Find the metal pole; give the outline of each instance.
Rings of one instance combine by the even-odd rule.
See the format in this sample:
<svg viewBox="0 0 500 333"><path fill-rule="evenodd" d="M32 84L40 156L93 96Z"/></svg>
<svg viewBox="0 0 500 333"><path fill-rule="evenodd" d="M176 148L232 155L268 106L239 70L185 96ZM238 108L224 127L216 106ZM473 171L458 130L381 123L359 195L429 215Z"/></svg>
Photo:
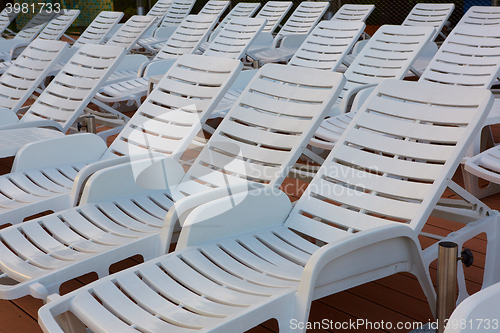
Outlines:
<svg viewBox="0 0 500 333"><path fill-rule="evenodd" d="M438 275L437 282L438 286L437 297L437 306L436 313L438 325L438 333L444 332L445 326L445 321L449 318L456 306L457 278L458 244L451 242L439 242L438 259Z"/></svg>
<svg viewBox="0 0 500 333"><path fill-rule="evenodd" d="M95 134L97 133L95 116L91 115L86 115L85 118L87 130L88 133L92 133Z"/></svg>

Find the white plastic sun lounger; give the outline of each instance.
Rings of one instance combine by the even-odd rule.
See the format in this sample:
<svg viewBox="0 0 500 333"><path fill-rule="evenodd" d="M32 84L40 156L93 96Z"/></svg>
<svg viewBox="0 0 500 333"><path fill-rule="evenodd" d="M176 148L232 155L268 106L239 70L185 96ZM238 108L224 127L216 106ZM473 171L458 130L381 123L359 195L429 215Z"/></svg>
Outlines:
<svg viewBox="0 0 500 333"><path fill-rule="evenodd" d="M9 61L16 58L19 53L36 37L45 40L57 40L61 38L64 33L79 14L80 10L61 10L58 14L51 13L43 16L42 11L34 17L27 25L28 28L19 32L13 39L0 42L0 58L4 61ZM41 26L43 29L38 30ZM48 23L45 22L47 19Z"/></svg>
<svg viewBox="0 0 500 333"><path fill-rule="evenodd" d="M256 41L252 43L247 52L247 55L253 59L255 54L260 52L278 47L284 39L299 38L303 41L314 28L326 11L329 6L329 2L321 2L303 1L295 10L275 37L269 32L260 33Z"/></svg>
<svg viewBox="0 0 500 333"><path fill-rule="evenodd" d="M110 264L128 257L133 253L143 255L146 260L157 255L163 221L174 202L187 196L206 202L226 195L230 192L236 193L250 186L266 184L276 189L284 179L322 118L338 95L343 78L339 73L281 66L271 64L263 68L243 94L241 100L230 112L230 116L222 122L187 173L174 158L164 158L153 163L150 159L138 160L99 171L89 178L79 206L38 220L28 221L0 231L0 269L3 275L0 298L15 298L29 294L44 299L51 293L57 292L61 283L86 272L97 271L99 276L107 275ZM58 255L43 258L42 268L36 263L34 247L24 244L17 244L23 253L13 254L10 236L27 229L36 233L29 232L43 249ZM135 149L130 146L139 141L143 142L165 140L137 130L135 135L128 136L133 142L115 141L108 151ZM218 64L225 62L241 65L237 60L217 58ZM187 112L194 107L191 100L185 99L184 106ZM179 111L171 111L159 116L166 120ZM149 125L150 117L143 126L153 132L154 125ZM30 263L21 258L26 254L35 261ZM269 112L264 114L259 110L264 104ZM292 79L303 86L291 85L287 83ZM8 279L12 283L12 278L20 283L8 286ZM160 87L170 79L164 79L159 83ZM170 100L180 99L171 94ZM46 227L52 235L42 230ZM154 91L161 93L161 88ZM197 56L197 60L205 58Z"/></svg>
<svg viewBox="0 0 500 333"><path fill-rule="evenodd" d="M198 206L189 204L190 198L177 202L171 209L164 225L162 252L166 252L169 231L186 210L195 207L183 220L183 226L175 251L92 283L64 296L50 295L48 303L39 310L39 322L45 333L82 332L88 327L92 332L243 332L271 318L277 319L280 332L305 332L305 327L294 329L289 320L307 322L312 300L401 272L409 272L417 277L432 309L435 305L435 293L418 236L481 125L493 101L493 95L487 90L448 86L438 89L432 84L387 79L377 87L298 202L293 207L284 192L268 189L256 190L246 196L239 194ZM411 109L404 119L400 117L400 108ZM242 200L239 204L231 205L231 200Z"/></svg>
<svg viewBox="0 0 500 333"><path fill-rule="evenodd" d="M26 112L20 120L16 117L3 118L0 128L0 157L14 156L19 149L27 143L63 136L82 113L85 108L106 78L124 55L125 51L122 47L98 45L85 45L79 49Z"/></svg>
<svg viewBox="0 0 500 333"><path fill-rule="evenodd" d="M86 44L101 44L102 42L123 16L123 13L119 12L115 12L103 11L95 18L71 47L68 53L65 54L64 59L69 59L78 48ZM12 61L5 61L0 63L0 73L3 73L12 63ZM50 75L55 76L59 70L63 67L64 63L60 63L55 67Z"/></svg>
<svg viewBox="0 0 500 333"><path fill-rule="evenodd" d="M23 147L16 156L12 171L9 175L0 176L1 191L0 200L0 224L8 223L15 224L21 222L25 217L48 210L59 211L71 207L77 203L82 185L91 174L99 169L128 161L131 156L153 154L158 153L179 158L198 131L198 127L208 116L233 81L242 66L239 61L207 57L200 61L201 55L186 55L171 67L160 87L152 92L139 110L138 110L108 149L102 138L92 134L76 134L33 144ZM43 154L44 158L39 158L37 154ZM176 95L182 93L183 97Z"/></svg>
<svg viewBox="0 0 500 333"><path fill-rule="evenodd" d="M24 111L22 107L27 100L40 83L46 78L52 68L62 56L68 48L68 44L61 41L51 41L36 39L26 47L19 57L11 63L12 64L0 78L0 124L19 121L16 114Z"/></svg>
<svg viewBox="0 0 500 333"><path fill-rule="evenodd" d="M240 2L228 13L222 21L212 33L208 36L207 41L202 43L199 48L203 52L208 47L209 43L215 39L215 38L231 19L237 17L241 17L245 18L252 17L258 9L260 7L260 3L250 3Z"/></svg>
<svg viewBox="0 0 500 333"><path fill-rule="evenodd" d="M365 27L364 22L357 22L321 21L306 39L302 45L289 62L288 66L295 66L320 69L334 71L341 65L344 58L352 48L362 33ZM239 97L241 93L256 72L256 70L243 71L212 114L213 118L219 117L223 118L228 111Z"/></svg>
<svg viewBox="0 0 500 333"><path fill-rule="evenodd" d="M451 32L419 80L424 82L428 82L446 85L460 85L484 88L490 88L496 80L500 65L500 53L496 50L500 44L498 37L500 36L500 26L472 26L459 25ZM326 119L322 124L311 144L324 149L331 149L355 114L352 112ZM485 125L496 122L500 122L495 115L499 109L496 104L488 116ZM474 152L479 153L480 142L476 140L474 144ZM479 194L467 189L474 195ZM356 110L355 106L350 110ZM358 101L357 106L362 102Z"/></svg>
<svg viewBox="0 0 500 333"><path fill-rule="evenodd" d="M151 53L155 53L159 51L177 28L180 22L176 23L166 22L167 15L164 20L158 29L154 33L152 37L145 37L138 41L138 44ZM209 0L203 7L197 15L206 15L217 16L217 20L222 15L229 5L229 1ZM186 14L183 18L186 17L190 10L189 9Z"/></svg>
<svg viewBox="0 0 500 333"><path fill-rule="evenodd" d="M134 106L140 107L141 103L141 99L147 94L149 77L155 75L163 75L173 61L167 58L175 58L179 56L181 52L189 53L196 52L205 35L211 31L213 25L205 24L205 27L201 29L197 28L195 32L205 32L196 36L192 36L193 42L185 43L186 49L180 50L177 45L179 40L184 39L183 35L186 35L187 27L182 26L177 29L176 33L157 56L156 60L164 59L161 61L152 62L144 69L142 77L120 82L105 86L96 94L96 99L105 103L120 103L115 108ZM242 58L252 41L255 40L265 24L265 19L249 18L233 18L211 43L203 54L209 56L236 59ZM217 16L211 16L212 23Z"/></svg>
<svg viewBox="0 0 500 333"><path fill-rule="evenodd" d="M252 58L258 60L263 63L274 62L286 62L291 59L304 41L307 36L297 36L284 38L278 47L262 51L252 55ZM375 5L350 5L346 4L339 9L332 18L331 21L352 22L364 22L374 9Z"/></svg>

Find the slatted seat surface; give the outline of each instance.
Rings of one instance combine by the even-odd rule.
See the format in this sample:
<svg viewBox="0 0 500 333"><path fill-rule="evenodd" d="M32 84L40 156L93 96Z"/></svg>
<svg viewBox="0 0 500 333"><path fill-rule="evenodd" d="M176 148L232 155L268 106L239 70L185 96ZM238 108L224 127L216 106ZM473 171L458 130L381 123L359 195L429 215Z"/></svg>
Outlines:
<svg viewBox="0 0 500 333"><path fill-rule="evenodd" d="M155 90L127 125L102 158L105 159L125 155L141 155L151 151L168 155L182 154L197 132L196 127L217 103L217 93L224 90L230 79L239 70L240 64L237 60L219 59L201 62L198 60L201 56L186 57L179 61L169 77L160 86L161 90ZM1 197L0 222L18 223L25 217L50 209L57 211L68 207L68 197L74 180L81 167L97 160L89 160L81 165L69 165L69 171L64 171L67 166L62 166L11 173L0 178L1 183L5 177L15 179L16 183L25 190L21 191L16 186L2 187ZM39 128L29 128L21 130L12 130L0 131L0 136L5 131L5 144L12 142L22 145L30 141L64 135L58 131ZM177 93L187 94L184 98L177 97Z"/></svg>
<svg viewBox="0 0 500 333"><path fill-rule="evenodd" d="M44 28L49 22L49 21L57 14L53 12L49 12L45 10L42 10L36 14L16 35L13 39L18 40L24 42L29 42L33 40L40 31L44 29Z"/></svg>
<svg viewBox="0 0 500 333"><path fill-rule="evenodd" d="M106 45L113 46L120 46L129 51L132 49L135 44L152 25L153 25L157 18L154 16L145 16L133 15L110 39L106 43Z"/></svg>
<svg viewBox="0 0 500 333"><path fill-rule="evenodd" d="M175 64L148 97L119 135L113 142L104 157L115 155L141 155L149 151L161 152L168 155L180 153L187 147L196 133L192 130L203 121L217 104L218 92L226 86L228 81L240 67L237 60L218 59L211 57L202 62L203 56L195 55L185 55Z"/></svg>
<svg viewBox="0 0 500 333"><path fill-rule="evenodd" d="M106 11L102 11L90 24L85 30L79 37L72 46L74 48L78 48L86 44L102 44L108 35L118 23L123 16L123 13L119 12Z"/></svg>
<svg viewBox="0 0 500 333"><path fill-rule="evenodd" d="M184 20L191 10L194 4L194 0L186 0L177 2L177 0L171 3L172 5L161 23L160 28L176 27ZM209 0L203 7L198 14L220 17L230 3L226 1ZM138 43L144 48L157 53L164 45L169 36L151 36L140 39Z"/></svg>
<svg viewBox="0 0 500 333"><path fill-rule="evenodd" d="M95 282L42 307L39 313L40 324L50 332L58 328L52 318L68 310L93 331L121 332L134 329L155 332L213 332L244 331L271 318L277 318L281 327L288 327L292 315L308 317L309 303L297 299L297 292L304 270L310 258L319 248L315 240L340 244L356 238L359 231L373 229L379 226L403 223L418 234L430 215L472 138L478 131L492 101L491 94L485 90L477 91L462 87L445 87L437 94L433 84L389 80L380 84L370 102L394 101L404 107L409 104L415 107L413 114L403 117L392 106L375 111L369 106L359 114L340 143L336 147L281 226L268 227L186 247ZM348 269L328 269L332 273L323 275L311 291L313 300L329 293L327 284L342 281L342 287L333 290L342 290L354 285L370 281L370 277L358 278L378 265L352 262ZM416 131L409 136L391 132L395 127L383 126L388 118L405 126L412 123ZM372 140L366 145L359 142L361 136L370 135L384 140L390 132L393 145L380 146L378 140ZM445 126L450 126L457 136L451 141L434 141ZM447 121L454 112L459 112L465 122L458 125ZM425 165L434 168L434 175L424 174ZM301 297L307 297L308 286L301 286ZM428 154L439 156L445 154L438 162ZM400 251L396 251L390 255L397 258ZM299 311L294 306L300 301ZM401 255L402 265L406 262ZM358 155L349 154L354 150Z"/></svg>
<svg viewBox="0 0 500 333"><path fill-rule="evenodd" d="M348 53L364 30L365 24L361 22L347 22L321 21L318 25L295 53L287 65L322 69L335 71L341 65L343 57Z"/></svg>
<svg viewBox="0 0 500 333"><path fill-rule="evenodd" d="M208 46L203 54L207 56L223 57L235 59L240 59L245 55L245 51L262 30L265 25L266 20L257 18L235 17L226 24L224 28Z"/></svg>
<svg viewBox="0 0 500 333"><path fill-rule="evenodd" d="M225 27L226 25L231 19L239 17L246 18L252 17L260 7L260 3L250 3L240 2L234 6L231 10L224 18L217 27L221 29Z"/></svg>
<svg viewBox="0 0 500 333"><path fill-rule="evenodd" d="M258 18L263 18L267 20L266 26L264 27L263 32L272 33L274 32L282 20L288 12L292 6L292 1L268 1L255 17Z"/></svg>
<svg viewBox="0 0 500 333"><path fill-rule="evenodd" d="M2 43L0 45L0 59L4 61L8 61L12 60L13 52L20 52L15 50L19 47L21 47L29 43L46 27L49 22L56 14L52 10L50 13L45 10L41 10L10 40L2 40Z"/></svg>
<svg viewBox="0 0 500 333"><path fill-rule="evenodd" d="M158 18L160 20L164 19L163 18L166 14L172 3L172 1L170 0L158 0L151 8L146 15L149 16L154 16Z"/></svg>
<svg viewBox="0 0 500 333"><path fill-rule="evenodd" d="M295 66L335 71L342 63L342 59L345 57L359 37L364 29L365 24L361 22L353 22L321 21L306 39L288 63L291 66ZM223 117L232 106L241 94L244 89L231 88L225 95L223 99L214 112L212 117ZM267 52L264 51L258 54Z"/></svg>
<svg viewBox="0 0 500 333"><path fill-rule="evenodd" d="M330 21L322 21L318 25L308 36L300 47L282 46L281 47L262 51L256 54L254 58L266 63L269 62L288 61L290 59L289 63L296 66L299 65L305 67L310 66L314 68L334 70L341 64L341 61L352 48L365 28L365 23L356 21L349 22L332 20ZM338 63L334 68L331 66Z"/></svg>
<svg viewBox="0 0 500 333"><path fill-rule="evenodd" d="M213 32L209 35L209 41L212 41L220 32L232 18L239 18L237 17L245 18L252 17L261 5L258 3L247 3L241 2L232 8L232 9L224 18ZM209 43L208 41L201 44L200 49L204 51L208 47Z"/></svg>
<svg viewBox="0 0 500 333"><path fill-rule="evenodd" d="M59 123L62 127L65 133L69 128L86 106L99 87L99 83L107 77L116 65L117 60L124 56L124 51L122 47L89 45L84 48L80 48L77 52L52 81L49 85L29 109L20 121L25 122L50 119Z"/></svg>
<svg viewBox="0 0 500 333"><path fill-rule="evenodd" d="M185 54L190 54L196 52L199 46L216 24L217 15L188 15L178 27L167 41L163 43L162 47L153 60L161 60L178 58ZM148 84L148 78L141 77L139 78L134 78L105 86L101 91L96 94L96 99L106 102L113 102L125 98L133 100L140 106L140 98L146 95ZM121 71L118 73L114 73L114 78L128 74ZM136 72L131 76L137 76Z"/></svg>
<svg viewBox="0 0 500 333"><path fill-rule="evenodd" d="M215 15L219 17L223 14L228 7L229 5L229 1L221 0L209 0L202 8L198 14L207 15Z"/></svg>
<svg viewBox="0 0 500 333"><path fill-rule="evenodd" d="M332 89L341 82L335 73L312 70L307 68L293 68L270 64L262 74L257 74L233 108L217 129L187 173L184 180L176 190L184 194L193 194L212 188L242 183L250 181L268 184L274 186L282 181L287 172L283 167L295 162L298 157L297 143L310 133L310 120L317 118L318 111L325 107L325 102Z"/></svg>
<svg viewBox="0 0 500 333"><path fill-rule="evenodd" d="M239 59L243 57L248 47L262 29L265 22L263 19L251 18L233 18L209 45L207 49L204 53L205 56ZM170 39L165 44L155 58L156 60L176 58L183 54L193 53L197 51L202 42L215 24L216 16L199 15L187 16L185 21L176 30ZM102 88L100 92L96 94L96 98L104 102L118 102L132 100L139 106L141 103L141 98L147 94L148 86L148 77L140 77L108 85Z"/></svg>
<svg viewBox="0 0 500 333"><path fill-rule="evenodd" d="M450 34L440 48L419 80L420 81L448 85L455 85L475 87L490 88L495 81L500 68L500 29L496 26L480 26L458 25ZM317 139L313 144L319 147L330 149L342 134L354 115L348 113L325 120L316 134ZM494 118L493 112L489 118ZM498 109L496 104L493 111Z"/></svg>
<svg viewBox="0 0 500 333"><path fill-rule="evenodd" d="M348 4L344 4L334 15L330 20L349 21L359 21L364 22L373 11L375 9L375 5L370 5Z"/></svg>
<svg viewBox="0 0 500 333"><path fill-rule="evenodd" d="M402 25L407 26L433 26L436 28L435 35L433 39L437 38L440 34L443 27L452 13L455 7L453 3L445 4L437 4L421 3L415 5L402 24Z"/></svg>
<svg viewBox="0 0 500 333"><path fill-rule="evenodd" d="M0 293L4 297L16 297L29 292L29 286L39 282L52 292L57 291L59 284L86 271L96 271L101 276L106 275L109 264L140 252L147 260L155 255L157 239L165 217L175 198L183 197L193 190L193 186L198 183L193 178L211 182L210 186L198 188L198 192L225 185L220 182L221 171L206 166L207 161L223 168L225 163L230 178L237 179L243 170L239 167L247 168L249 178L240 178L239 182L267 183L277 187L288 173L290 165L299 157L302 148L314 131L317 121L322 118L340 90L341 74L323 71L311 74L311 69L287 68L272 65L264 69L248 90L248 100L241 103L211 138L192 168L176 188L153 190L132 196L122 195L118 198L95 202L91 198L74 208L7 228L0 231L0 254L1 272L21 283L11 287L1 286ZM241 65L240 61L217 58L213 61L200 61L201 56L190 55L182 57L177 67L170 70L110 147L104 157L145 154L150 151L180 156L200 128L200 124L217 102L216 91L229 84L228 80ZM233 163L227 163L227 157L214 156L235 152L225 148L241 146L241 152ZM227 136L244 123L248 124L248 129L232 138ZM281 138L271 148L264 145L262 140L270 137ZM28 235L24 246L15 242L23 235ZM233 73L228 72L228 63L233 63ZM264 90L272 92L273 96L260 94ZM294 76L298 84L288 84ZM186 96L192 88L197 94ZM272 103L262 109L267 100ZM258 175L266 167L266 173ZM195 77L200 84L194 85ZM199 70L192 73L196 65Z"/></svg>
<svg viewBox="0 0 500 333"><path fill-rule="evenodd" d="M500 8L495 6L472 6L462 17L457 25L463 25L461 24L470 25L496 25L500 24Z"/></svg>
<svg viewBox="0 0 500 333"><path fill-rule="evenodd" d="M0 107L5 108L16 112L20 109L36 88L46 76L54 65L68 48L66 43L59 41L46 41L37 39L28 45L18 58L8 67L6 71L0 78Z"/></svg>
<svg viewBox="0 0 500 333"><path fill-rule="evenodd" d="M166 27L174 25L180 24L190 12L194 4L194 0L173 0L170 6L161 23L160 27Z"/></svg>
<svg viewBox="0 0 500 333"><path fill-rule="evenodd" d="M306 34L310 33L315 26L319 21L329 6L329 2L315 2L305 1L300 3L300 4L284 25L279 31L277 36L282 37L291 34Z"/></svg>
<svg viewBox="0 0 500 333"><path fill-rule="evenodd" d="M206 15L201 14L197 15L188 15L179 26L168 40L164 44L153 60L177 58L185 54L194 53L198 48L200 44L206 37L216 24L217 16L215 15Z"/></svg>

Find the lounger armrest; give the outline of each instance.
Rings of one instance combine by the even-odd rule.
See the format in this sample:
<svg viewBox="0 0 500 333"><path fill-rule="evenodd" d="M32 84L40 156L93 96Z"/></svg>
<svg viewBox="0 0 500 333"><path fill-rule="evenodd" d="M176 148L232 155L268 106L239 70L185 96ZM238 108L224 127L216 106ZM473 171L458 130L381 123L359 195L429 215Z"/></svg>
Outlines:
<svg viewBox="0 0 500 333"><path fill-rule="evenodd" d="M157 75L162 75L166 73L177 60L178 59L164 59L166 60L162 60L154 61L148 64L144 71L143 77L149 77Z"/></svg>
<svg viewBox="0 0 500 333"><path fill-rule="evenodd" d="M16 113L9 109L4 108L0 108L0 127L18 123L19 122L19 118L16 114Z"/></svg>
<svg viewBox="0 0 500 333"><path fill-rule="evenodd" d="M148 58L144 55L140 54L133 54L129 55L126 55L116 68L115 71L126 70L134 70L138 72L138 76L140 76L139 73L142 66L145 62L148 62Z"/></svg>
<svg viewBox="0 0 500 333"><path fill-rule="evenodd" d="M346 236L322 247L312 254L303 271L298 289L296 306L301 307L307 306L311 301L320 297L325 293L324 288L328 289L327 293L332 293L340 291L402 271L425 274L423 260L420 249L420 245L415 231L406 225L391 224L352 234L346 234ZM426 282L432 289L432 283L429 278ZM317 291L316 286L321 286ZM303 318L296 318L300 321Z"/></svg>
<svg viewBox="0 0 500 333"><path fill-rule="evenodd" d="M169 211L165 219L163 228L161 234L161 240L160 247L158 251L158 255L162 255L168 253L174 232L179 232L184 224L186 218L196 207L221 198L228 196L229 193L227 188L218 188L213 190L192 195L189 196L176 201ZM231 195L234 195L238 193L247 192L256 188L257 187L263 187L266 185L254 184L241 184L230 188Z"/></svg>
<svg viewBox="0 0 500 333"><path fill-rule="evenodd" d="M288 35L284 36L281 40L280 47L288 47L299 48L303 43L307 37L307 35L303 34L295 34L293 35Z"/></svg>
<svg viewBox="0 0 500 333"><path fill-rule="evenodd" d="M340 112L341 114L349 112L351 108L349 107L353 104L355 96L359 93L365 89L376 87L378 85L376 84L366 84L368 85L363 85L350 89L346 91L339 106ZM371 94L372 88L370 91Z"/></svg>
<svg viewBox="0 0 500 333"><path fill-rule="evenodd" d="M0 130L14 129L27 128L40 127L47 128L51 128L55 130L61 131L62 133L63 129L61 125L55 121L51 120L37 120L35 121L28 121L24 122L20 121L16 123L3 126L0 126Z"/></svg>
<svg viewBox="0 0 500 333"><path fill-rule="evenodd" d="M251 231L283 224L292 209L292 205L287 195L278 189L266 186L262 188L230 195L202 205L194 209L186 218L178 240L176 250L189 246L232 236L236 234L245 233Z"/></svg>
<svg viewBox="0 0 500 333"><path fill-rule="evenodd" d="M116 198L147 193L153 190L160 190L169 191L169 188L179 184L185 173L180 163L176 160L170 157L163 157L147 158L132 161L128 163L124 163L100 170L93 174L88 180L84 188L80 204L94 203Z"/></svg>
<svg viewBox="0 0 500 333"><path fill-rule="evenodd" d="M30 143L22 147L16 155L11 172L18 172L28 170L75 163L90 162L98 160L103 154L107 148L106 144L99 136L88 133L82 133Z"/></svg>

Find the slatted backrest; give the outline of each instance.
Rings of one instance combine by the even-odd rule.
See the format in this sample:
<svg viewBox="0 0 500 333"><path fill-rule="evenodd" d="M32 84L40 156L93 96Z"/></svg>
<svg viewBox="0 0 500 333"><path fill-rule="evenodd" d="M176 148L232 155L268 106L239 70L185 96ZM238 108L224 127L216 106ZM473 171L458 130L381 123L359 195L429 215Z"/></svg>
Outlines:
<svg viewBox="0 0 500 333"><path fill-rule="evenodd" d="M116 26L124 15L122 12L102 11L91 23L80 36L71 47L78 48L86 44L100 44L104 41L107 36Z"/></svg>
<svg viewBox="0 0 500 333"><path fill-rule="evenodd" d="M54 11L48 12L44 9L39 12L19 31L13 39L25 42L31 42L42 30L55 15Z"/></svg>
<svg viewBox="0 0 500 333"><path fill-rule="evenodd" d="M15 19L19 12L15 12L15 11L11 9L6 8L0 12L0 33L3 33L8 27L14 19Z"/></svg>
<svg viewBox="0 0 500 333"><path fill-rule="evenodd" d="M290 1L268 1L264 6L259 12L255 18L263 18L267 20L266 26L262 31L268 33L273 33L276 29L282 20L291 8L293 3Z"/></svg>
<svg viewBox="0 0 500 333"><path fill-rule="evenodd" d="M442 84L489 88L495 83L500 71L500 25L479 26L475 25L457 25L444 42L422 75L419 81L424 81Z"/></svg>
<svg viewBox="0 0 500 333"><path fill-rule="evenodd" d="M368 5L348 4L344 4L334 15L330 20L351 21L360 21L364 22L373 11L375 9L375 5Z"/></svg>
<svg viewBox="0 0 500 333"><path fill-rule="evenodd" d="M47 41L36 39L27 46L19 56L7 69L5 73L0 78L0 107L9 109L15 112L19 110L49 72L54 64L56 64L69 46L67 43L60 41Z"/></svg>
<svg viewBox="0 0 500 333"><path fill-rule="evenodd" d="M104 158L127 155L141 155L152 152L162 153L168 155L172 155L176 158L180 157L191 141L201 128L201 125L215 108L242 68L242 63L238 60L208 57L190 54L181 57L169 70L147 98L108 149Z"/></svg>
<svg viewBox="0 0 500 333"><path fill-rule="evenodd" d="M215 25L218 17L215 15L200 15L188 15L179 26L155 57L155 60L178 58L183 55L196 52L198 48Z"/></svg>
<svg viewBox="0 0 500 333"><path fill-rule="evenodd" d="M225 17L222 21L217 28L218 29L223 29L228 22L233 18L240 17L252 17L258 9L260 7L260 3L249 3L241 2L232 8L232 9Z"/></svg>
<svg viewBox="0 0 500 333"><path fill-rule="evenodd" d="M163 18L168 11L172 2L172 0L158 0L154 5L148 12L146 15L149 16L154 16L158 18L159 20L163 19Z"/></svg>
<svg viewBox="0 0 500 333"><path fill-rule="evenodd" d="M402 25L409 26L429 26L427 25L433 26L436 30L434 35L433 40L438 36L454 9L455 5L452 3L445 4L437 3L420 3L415 5L408 15L404 21Z"/></svg>
<svg viewBox="0 0 500 333"><path fill-rule="evenodd" d="M367 84L377 84L386 79L403 79L411 65L434 34L434 28L427 26L418 27L412 26L397 26L385 25L380 27L354 60L345 73L347 80L342 96L347 90Z"/></svg>
<svg viewBox="0 0 500 333"><path fill-rule="evenodd" d="M329 2L321 2L303 1L296 9L279 32L277 36L284 36L292 34L309 34L319 21L326 11L329 6Z"/></svg>
<svg viewBox="0 0 500 333"><path fill-rule="evenodd" d="M80 14L80 10L71 10L63 9L53 17L44 29L43 29L37 37L37 39L50 40L59 40L69 27Z"/></svg>
<svg viewBox="0 0 500 333"><path fill-rule="evenodd" d="M344 79L340 73L274 64L266 64L254 77L212 136L186 174L178 188L181 193L188 194L198 193L216 187L222 187L250 182L263 183L278 187L288 173L290 168L296 161L312 135L330 108L339 92Z"/></svg>
<svg viewBox="0 0 500 333"><path fill-rule="evenodd" d="M127 52L120 46L94 45L85 45L78 49L74 56L69 60L38 98L21 119L22 122L50 119L59 123L63 128L63 132L67 131L76 119L83 111L91 99L113 71Z"/></svg>
<svg viewBox="0 0 500 333"><path fill-rule="evenodd" d="M309 35L296 52L288 64L290 66L296 66L312 68L335 71L342 63L342 60L352 48L361 35L366 25L360 21L345 22L339 21L321 21Z"/></svg>
<svg viewBox="0 0 500 333"><path fill-rule="evenodd" d="M152 25L153 25L157 18L154 16L144 16L134 15L122 26L120 28L106 43L106 45L113 46L120 46L124 48L128 51L130 51L136 43Z"/></svg>
<svg viewBox="0 0 500 333"><path fill-rule="evenodd" d="M350 124L290 214L285 224L289 228L325 242L330 242L370 228L397 223L405 223L419 233L457 168L468 147L480 129L494 99L488 90L463 87L443 86L437 89L435 84L394 80L386 80L377 87Z"/></svg>
<svg viewBox="0 0 500 333"><path fill-rule="evenodd" d="M190 12L194 4L195 0L173 0L171 4L160 25L160 27L167 27L180 24L184 19Z"/></svg>
<svg viewBox="0 0 500 333"><path fill-rule="evenodd" d="M209 0L202 8L198 14L209 15L216 15L220 17L228 7L230 2L228 1L213 0Z"/></svg>
<svg viewBox="0 0 500 333"><path fill-rule="evenodd" d="M461 24L472 25L496 25L500 24L500 7L492 6L472 6L463 16L457 25L463 25Z"/></svg>
<svg viewBox="0 0 500 333"><path fill-rule="evenodd" d="M222 57L236 59L241 59L252 42L262 30L265 25L266 19L237 17L232 19L210 44L205 51L203 55L218 57Z"/></svg>

